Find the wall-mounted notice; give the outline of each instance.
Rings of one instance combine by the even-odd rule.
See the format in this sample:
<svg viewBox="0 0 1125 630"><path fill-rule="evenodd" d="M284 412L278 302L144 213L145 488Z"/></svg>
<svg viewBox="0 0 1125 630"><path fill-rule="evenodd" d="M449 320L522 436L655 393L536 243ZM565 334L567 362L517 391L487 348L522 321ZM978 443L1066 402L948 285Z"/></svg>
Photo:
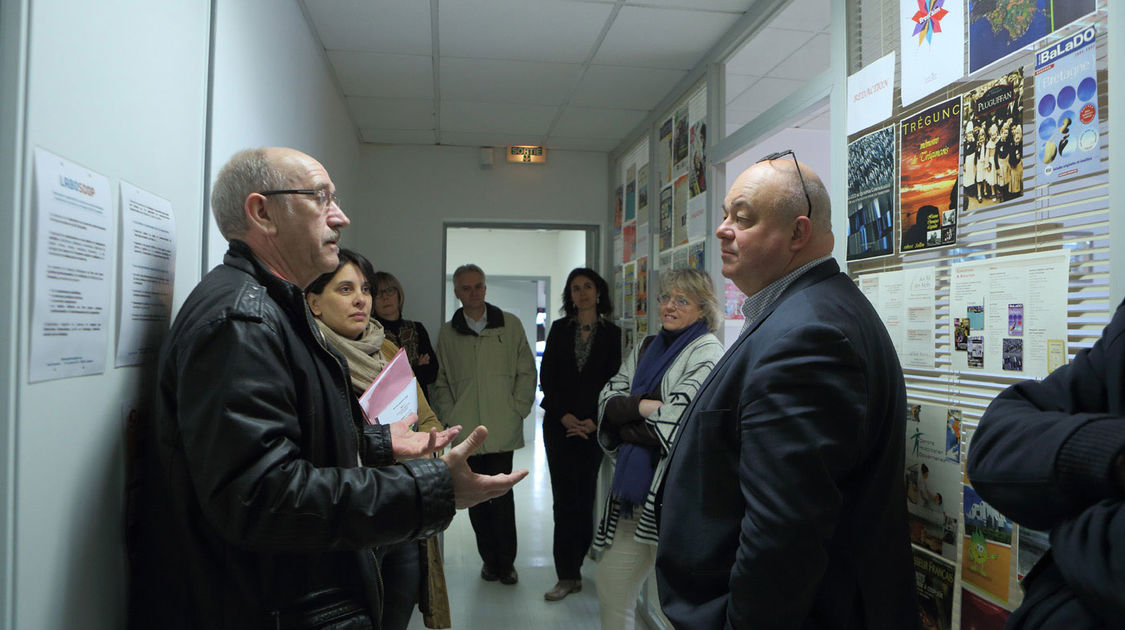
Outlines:
<svg viewBox="0 0 1125 630"><path fill-rule="evenodd" d="M673 117L669 116L660 126L659 135L656 151L656 160L657 188L661 189L666 185L670 184L672 180L672 153L673 131Z"/></svg>
<svg viewBox="0 0 1125 630"><path fill-rule="evenodd" d="M941 0L899 0L900 12L901 88L901 102L904 107L961 78L964 74L964 2Z"/></svg>
<svg viewBox="0 0 1125 630"><path fill-rule="evenodd" d="M170 320L173 292L175 248L175 227L172 207L169 201L125 182L120 182L121 230L120 253L121 283L119 295L117 352L115 366L120 367L141 364L156 357L163 334L167 329Z"/></svg>
<svg viewBox="0 0 1125 630"><path fill-rule="evenodd" d="M1023 68L1017 68L1008 74L980 85L964 94L962 104L962 116L965 121L962 138L962 165L961 182L964 198L962 208L969 211L1019 198L1023 193L1023 137L1022 132L1023 110Z"/></svg>
<svg viewBox="0 0 1125 630"><path fill-rule="evenodd" d="M898 354L903 368L925 369L932 370L935 365L935 317L934 306L935 274L933 266L926 266L899 271L867 274L860 276L859 288L874 306L885 326Z"/></svg>
<svg viewBox="0 0 1125 630"><path fill-rule="evenodd" d="M705 120L707 107L706 90L701 88L692 97L689 102L689 155L690 159L689 168L690 180L689 197L693 198L702 194L706 191L706 147L707 129Z"/></svg>
<svg viewBox="0 0 1125 630"><path fill-rule="evenodd" d="M920 615L925 627L941 630L952 630L953 593L956 570L955 566L916 548L913 553L916 590L920 608Z"/></svg>
<svg viewBox="0 0 1125 630"><path fill-rule="evenodd" d="M650 230L648 225L638 225L636 231L636 235L635 258L650 256L652 252L651 247L651 239Z"/></svg>
<svg viewBox="0 0 1125 630"><path fill-rule="evenodd" d="M668 250L673 246L673 187L670 183L660 191L659 213L659 238L658 247L661 252Z"/></svg>
<svg viewBox="0 0 1125 630"><path fill-rule="evenodd" d="M848 145L848 226L846 258L850 261L894 254L895 194L895 169L897 161L895 137L895 126L891 125L866 135Z"/></svg>
<svg viewBox="0 0 1125 630"><path fill-rule="evenodd" d="M1012 554L1013 525L1010 520L982 499L970 485L965 485L963 490L964 526L962 565L962 580L983 590L1003 603L1009 600L1010 569Z"/></svg>
<svg viewBox="0 0 1125 630"><path fill-rule="evenodd" d="M892 113L892 98L894 82L895 53L893 52L871 63L848 78L847 85L848 94L847 109L847 134L849 135L888 119Z"/></svg>
<svg viewBox="0 0 1125 630"><path fill-rule="evenodd" d="M648 199L649 165L646 162L639 167L637 174L637 220L639 226L647 225L649 221Z"/></svg>
<svg viewBox="0 0 1125 630"><path fill-rule="evenodd" d="M961 498L962 482L959 452L951 449L950 438L960 439L953 426L960 427L961 410L929 404L925 405L910 404L906 410L905 474L910 541L915 545L939 555L952 562L956 562L959 548L958 525L961 515Z"/></svg>
<svg viewBox="0 0 1125 630"><path fill-rule="evenodd" d="M679 246L687 243L689 239L688 228L688 174L683 174L676 178L673 186L674 190L673 199L673 246Z"/></svg>
<svg viewBox="0 0 1125 630"><path fill-rule="evenodd" d="M998 375L1040 379L1065 362L1066 356L1069 253L1049 252L953 264L950 275L950 307L955 345L950 364L954 370L977 370ZM965 337L964 350L957 343L957 336Z"/></svg>
<svg viewBox="0 0 1125 630"><path fill-rule="evenodd" d="M688 145L689 111L688 104L684 103L675 113L675 119L672 157L673 161L673 176L674 178L681 174L686 169L686 160L688 156Z"/></svg>
<svg viewBox="0 0 1125 630"><path fill-rule="evenodd" d="M960 144L961 99L956 97L902 120L900 136L901 150L899 205L901 217L901 249L903 253L912 250L944 246L956 243L959 150Z"/></svg>
<svg viewBox="0 0 1125 630"><path fill-rule="evenodd" d="M33 294L31 347L29 362L29 382L35 382L104 372L106 347L108 340L110 216L110 194L108 178L39 148L35 148L35 245L31 285Z"/></svg>
<svg viewBox="0 0 1125 630"><path fill-rule="evenodd" d="M1095 10L1095 0L971 0L969 4L969 71L972 73L1029 45Z"/></svg>
<svg viewBox="0 0 1125 630"><path fill-rule="evenodd" d="M1087 174L1101 168L1099 152L1100 145L1098 113L1098 86L1097 82L1095 28L1091 26L1074 36L1036 53L1036 121L1037 153L1039 160L1039 183L1051 183Z"/></svg>

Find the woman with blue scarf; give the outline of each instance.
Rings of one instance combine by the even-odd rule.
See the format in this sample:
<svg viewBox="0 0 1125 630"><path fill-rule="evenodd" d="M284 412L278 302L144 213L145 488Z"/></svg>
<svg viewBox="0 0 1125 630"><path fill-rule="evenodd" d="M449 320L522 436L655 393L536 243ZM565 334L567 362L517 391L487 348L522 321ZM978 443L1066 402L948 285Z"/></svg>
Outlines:
<svg viewBox="0 0 1125 630"><path fill-rule="evenodd" d="M709 275L690 268L661 273L660 304L661 331L634 347L616 375L607 384L600 394L598 436L601 446L616 462L611 492L605 504L593 545L605 551L595 573L603 630L633 629L635 604L645 580L655 566L658 537L654 498L663 476L666 459L679 432L681 416L725 349L714 334L723 318Z"/></svg>

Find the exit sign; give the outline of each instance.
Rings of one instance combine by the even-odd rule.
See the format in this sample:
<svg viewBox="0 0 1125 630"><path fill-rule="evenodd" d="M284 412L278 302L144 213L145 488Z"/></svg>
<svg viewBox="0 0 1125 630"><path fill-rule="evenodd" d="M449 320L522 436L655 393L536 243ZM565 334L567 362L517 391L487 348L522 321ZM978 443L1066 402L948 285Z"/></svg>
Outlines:
<svg viewBox="0 0 1125 630"><path fill-rule="evenodd" d="M541 146L507 146L507 161L519 163L545 163L546 159L545 148Z"/></svg>

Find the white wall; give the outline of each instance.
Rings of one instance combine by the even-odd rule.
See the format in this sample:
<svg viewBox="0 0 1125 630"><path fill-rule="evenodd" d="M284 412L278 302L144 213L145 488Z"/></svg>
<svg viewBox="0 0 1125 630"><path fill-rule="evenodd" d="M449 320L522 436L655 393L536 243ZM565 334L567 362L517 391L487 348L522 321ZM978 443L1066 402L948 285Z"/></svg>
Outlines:
<svg viewBox="0 0 1125 630"><path fill-rule="evenodd" d="M263 146L288 146L312 155L326 167L345 203L355 191L358 154L358 135L323 52L295 0L239 0L232 2L218 2L216 7L210 181L235 152L247 148ZM227 245L211 219L209 223L207 268L220 264Z"/></svg>
<svg viewBox="0 0 1125 630"><path fill-rule="evenodd" d="M447 221L494 220L542 223L546 227L563 227L567 224L599 224L605 242L607 156L601 153L549 151L546 165L526 165L498 162L487 170L479 166L479 148L469 147L363 145L360 149L359 176L365 186L357 191L341 190L348 200L343 206L353 223L344 233L344 245L366 254L378 268L394 273L403 283L407 296L404 318L420 320L434 334L442 322L441 306L444 277L442 262L443 225Z"/></svg>
<svg viewBox="0 0 1125 630"><path fill-rule="evenodd" d="M10 475L0 474L12 501L2 508L12 524L12 554L0 568L10 586L11 599L0 603L0 628L26 629L117 628L124 627L123 472L121 404L141 396L150 368L113 368L116 326L110 325L105 374L27 385L30 308L33 288L29 272L33 222L31 157L37 145L109 177L114 217L110 234L117 235L118 185L123 179L170 200L175 213L178 241L175 299L178 305L198 278L200 263L209 22L209 3L192 0L165 0L158 5L142 0L90 3L61 0L14 0L28 20L20 54L26 54L26 81L4 82L4 100L26 101L23 139L2 149L13 153L23 167L16 180L14 261L4 261L2 271L12 276L15 286L3 295L6 302L17 305L19 342L4 358L14 369L4 375L13 394L13 448L7 452ZM109 322L116 321L116 296L110 299ZM110 269L116 269L117 243L112 248Z"/></svg>
<svg viewBox="0 0 1125 630"><path fill-rule="evenodd" d="M786 128L758 142L727 163L727 186L731 184L737 176L754 164L759 159L768 154L792 148L800 162L810 165L824 184L827 190L831 191L830 133L825 130L794 128ZM834 212L833 220L846 215ZM719 202L725 197L726 191L722 191Z"/></svg>

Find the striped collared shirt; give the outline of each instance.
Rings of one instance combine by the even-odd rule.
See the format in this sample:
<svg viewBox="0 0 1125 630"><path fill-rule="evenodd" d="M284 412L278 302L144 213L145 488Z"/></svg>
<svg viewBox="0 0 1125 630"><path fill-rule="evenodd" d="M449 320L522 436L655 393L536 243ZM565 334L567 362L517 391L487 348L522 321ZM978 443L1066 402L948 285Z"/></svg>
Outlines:
<svg viewBox="0 0 1125 630"><path fill-rule="evenodd" d="M814 267L832 258L831 254L813 260L785 275L753 295L746 298L742 304L741 311L745 319L740 335L767 310L796 279Z"/></svg>

